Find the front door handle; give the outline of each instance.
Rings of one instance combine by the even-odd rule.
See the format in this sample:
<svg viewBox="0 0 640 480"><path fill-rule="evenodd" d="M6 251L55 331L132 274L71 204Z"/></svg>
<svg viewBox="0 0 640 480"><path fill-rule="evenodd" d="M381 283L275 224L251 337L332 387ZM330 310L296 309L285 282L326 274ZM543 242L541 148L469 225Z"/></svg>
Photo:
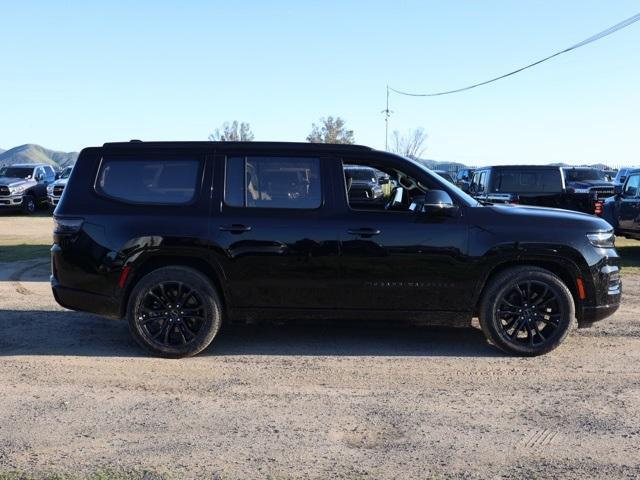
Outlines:
<svg viewBox="0 0 640 480"><path fill-rule="evenodd" d="M234 224L232 225L223 225L219 227L220 232L221 231L225 231L233 233L242 233L247 232L251 230L251 226L244 225L240 224Z"/></svg>
<svg viewBox="0 0 640 480"><path fill-rule="evenodd" d="M349 234L356 235L364 237L371 237L371 236L380 234L382 232L378 229L372 228L359 228L355 229L349 229L348 232Z"/></svg>

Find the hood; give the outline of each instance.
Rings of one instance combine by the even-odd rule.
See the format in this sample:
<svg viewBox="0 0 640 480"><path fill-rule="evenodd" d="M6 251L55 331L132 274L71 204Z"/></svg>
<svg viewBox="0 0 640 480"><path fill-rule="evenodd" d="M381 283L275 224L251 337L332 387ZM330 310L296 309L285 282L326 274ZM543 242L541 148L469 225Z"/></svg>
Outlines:
<svg viewBox="0 0 640 480"><path fill-rule="evenodd" d="M496 205L483 208L489 208L501 216L512 217L508 219L509 225L530 228L555 229L574 229L591 232L604 231L611 230L611 225L601 218L589 214L567 210L551 208L519 205Z"/></svg>
<svg viewBox="0 0 640 480"><path fill-rule="evenodd" d="M5 186L12 187L24 184L33 183L29 180L28 180L20 178L4 177L0 177L0 186Z"/></svg>

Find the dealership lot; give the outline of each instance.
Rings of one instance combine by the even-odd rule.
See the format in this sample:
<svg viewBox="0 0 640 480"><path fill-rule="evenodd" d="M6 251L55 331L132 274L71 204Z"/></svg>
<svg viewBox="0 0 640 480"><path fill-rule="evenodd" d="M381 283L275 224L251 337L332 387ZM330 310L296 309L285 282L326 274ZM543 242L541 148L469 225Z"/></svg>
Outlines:
<svg viewBox="0 0 640 480"><path fill-rule="evenodd" d="M481 330L402 328L357 325L299 326L259 326L226 328L207 351L197 358L174 361L147 357L131 340L126 324L61 309L52 298L48 285L48 260L41 256L50 238L50 219L1 216L3 262L0 267L0 475L3 471L89 473L105 469L152 471L159 475L218 478L290 477L303 478L420 478L432 476L475 477L502 476L633 477L640 475L640 317L640 276L634 268L624 274L623 307L612 317L587 330L575 331L558 350L539 358L506 357L485 343Z"/></svg>

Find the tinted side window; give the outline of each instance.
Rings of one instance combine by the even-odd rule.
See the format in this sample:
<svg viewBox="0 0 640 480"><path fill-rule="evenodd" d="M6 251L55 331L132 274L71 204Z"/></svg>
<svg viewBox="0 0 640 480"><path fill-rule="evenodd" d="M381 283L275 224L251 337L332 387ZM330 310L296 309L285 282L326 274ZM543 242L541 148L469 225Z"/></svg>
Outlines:
<svg viewBox="0 0 640 480"><path fill-rule="evenodd" d="M313 209L320 207L321 199L320 162L318 158L296 157L280 157L234 156L227 158L225 189L225 203L230 206L264 208Z"/></svg>
<svg viewBox="0 0 640 480"><path fill-rule="evenodd" d="M486 189L486 185L487 171L483 171L479 172L475 172L473 177L472 184L472 189L474 194L483 193Z"/></svg>
<svg viewBox="0 0 640 480"><path fill-rule="evenodd" d="M640 175L631 175L628 179L624 187L624 197L636 197L638 194L640 186Z"/></svg>
<svg viewBox="0 0 640 480"><path fill-rule="evenodd" d="M534 170L525 170L515 169L513 170L503 170L498 174L492 190L494 192L519 193L559 192L562 190L560 172L549 170L538 171Z"/></svg>
<svg viewBox="0 0 640 480"><path fill-rule="evenodd" d="M194 199L201 170L200 161L193 159L119 159L103 159L95 184L96 191L101 194L116 199L128 202L144 204L185 204L190 202Z"/></svg>

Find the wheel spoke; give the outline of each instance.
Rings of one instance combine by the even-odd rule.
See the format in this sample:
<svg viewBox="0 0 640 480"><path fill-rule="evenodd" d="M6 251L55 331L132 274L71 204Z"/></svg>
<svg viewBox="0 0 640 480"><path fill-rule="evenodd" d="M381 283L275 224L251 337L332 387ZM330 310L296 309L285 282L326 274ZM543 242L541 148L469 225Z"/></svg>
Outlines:
<svg viewBox="0 0 640 480"><path fill-rule="evenodd" d="M540 337L540 338L543 343L546 339L546 338L542 333L539 328L536 321L534 321L533 323L532 321L533 328L538 337Z"/></svg>

